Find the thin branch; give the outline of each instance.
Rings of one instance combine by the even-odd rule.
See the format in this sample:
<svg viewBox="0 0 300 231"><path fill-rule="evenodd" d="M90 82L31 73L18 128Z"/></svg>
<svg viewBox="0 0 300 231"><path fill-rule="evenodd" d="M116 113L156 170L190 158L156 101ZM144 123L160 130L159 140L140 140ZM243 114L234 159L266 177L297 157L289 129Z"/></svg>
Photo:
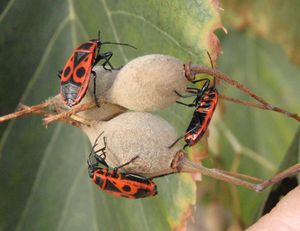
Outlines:
<svg viewBox="0 0 300 231"><path fill-rule="evenodd" d="M0 123L5 121L13 119L27 114L37 112L35 111L40 111L45 108L48 107L53 104L53 101L46 101L46 102L36 105L29 107L27 107L13 113L8 114L4 116L0 117Z"/></svg>
<svg viewBox="0 0 300 231"><path fill-rule="evenodd" d="M79 112L85 111L96 107L96 105L95 101L91 101L80 105L77 105L73 107L68 111L63 112L59 114L51 116L44 118L44 122L46 126L53 122L54 122L63 118L69 117ZM101 97L98 101L100 106L106 103L107 102L106 99L102 98Z"/></svg>
<svg viewBox="0 0 300 231"><path fill-rule="evenodd" d="M200 65L193 65L189 63L184 66L187 72L185 73L188 80L190 80L194 78L195 74L206 74L218 79L220 79L235 87L243 92L253 98L257 101L261 103L264 107L263 109L269 110L281 113L300 122L300 117L295 113L291 113L285 110L267 103L265 100L258 96L249 89L240 83L235 80L231 79L230 77L223 73L215 69L210 68Z"/></svg>
<svg viewBox="0 0 300 231"><path fill-rule="evenodd" d="M80 122L74 119L70 118L65 118L60 120L68 124L78 127L80 127ZM44 116L43 117L51 116L55 115L53 113L47 112L41 110L35 111L37 110L33 111L30 113L36 114ZM21 110L25 110L25 109L29 111L31 108L32 107L22 104L20 104L19 107Z"/></svg>
<svg viewBox="0 0 300 231"><path fill-rule="evenodd" d="M266 110L270 110L264 106L264 105L256 103L254 103L246 101L240 100L236 98L231 97L223 95L219 95L220 99L221 99L235 103L250 107L262 109Z"/></svg>

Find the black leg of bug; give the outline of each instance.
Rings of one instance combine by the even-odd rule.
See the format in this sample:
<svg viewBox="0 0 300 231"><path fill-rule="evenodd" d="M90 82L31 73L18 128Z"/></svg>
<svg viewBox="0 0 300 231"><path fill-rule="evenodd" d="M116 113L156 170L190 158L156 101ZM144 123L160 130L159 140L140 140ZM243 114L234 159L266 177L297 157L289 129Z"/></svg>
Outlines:
<svg viewBox="0 0 300 231"><path fill-rule="evenodd" d="M195 129L196 131L197 126L196 126L190 130L188 130L184 133L186 134L178 138L169 146L168 147L169 149L173 147L178 141L185 137L185 135L194 131ZM190 146L186 143L183 148L184 149L188 146Z"/></svg>
<svg viewBox="0 0 300 231"><path fill-rule="evenodd" d="M191 95L182 95L176 90L174 90L174 93L178 96L182 98L186 98L190 97L195 96L196 93L188 91L190 93L194 93Z"/></svg>
<svg viewBox="0 0 300 231"><path fill-rule="evenodd" d="M88 167L89 176L91 177L93 176L93 172L96 170L99 163L104 165L104 166L108 167L108 166L105 160L106 154L105 150L106 148L106 139L107 138L103 137L104 147L99 149L100 150L94 150L97 145L98 145L98 141L104 132L103 132L99 134L99 135L95 140L94 145L93 143L92 149L90 153L87 161ZM91 160L92 156L93 155L97 162L93 164ZM99 155L98 156L98 152L103 152Z"/></svg>
<svg viewBox="0 0 300 231"><path fill-rule="evenodd" d="M94 83L93 88L93 94L95 103L98 108L100 107L100 105L98 101L98 99L96 95L96 79L97 75L96 75L95 71L92 71L91 73L93 80L93 85Z"/></svg>
<svg viewBox="0 0 300 231"><path fill-rule="evenodd" d="M196 80L192 81L193 84L200 82L205 81L207 82L208 80L208 86L210 82L211 81L207 78L202 78L204 79ZM205 82L204 86L206 84Z"/></svg>
<svg viewBox="0 0 300 231"><path fill-rule="evenodd" d="M93 151L94 155L95 160L96 159L98 165L100 163L101 164L107 167L107 168L109 167L106 161L105 162L106 156L106 151L107 145L106 138L104 135L103 139L104 147L101 148L95 151ZM104 133L102 131L102 133L100 135Z"/></svg>
<svg viewBox="0 0 300 231"><path fill-rule="evenodd" d="M58 76L60 80L61 78L62 70L61 70L57 72L57 76Z"/></svg>
<svg viewBox="0 0 300 231"><path fill-rule="evenodd" d="M176 101L176 103L189 107L194 107L198 105L194 103L190 104L186 104L182 102L178 101Z"/></svg>
<svg viewBox="0 0 300 231"><path fill-rule="evenodd" d="M178 96L184 98L192 97L193 96L198 93L199 88L195 88L187 87L187 92L194 94L192 95L182 95L176 90L174 90L174 93ZM202 79L194 81L192 82L195 83L205 81L207 82L203 85L202 89L204 89L201 91L206 91L208 88L210 81L208 78L203 78L205 79Z"/></svg>
<svg viewBox="0 0 300 231"><path fill-rule="evenodd" d="M119 169L128 165L138 158L140 157L138 155L132 158L132 159L125 163L119 166L114 168L114 171L116 174Z"/></svg>
<svg viewBox="0 0 300 231"><path fill-rule="evenodd" d="M177 96L181 97L185 97L184 96L180 94L177 90L174 90L174 92Z"/></svg>
<svg viewBox="0 0 300 231"><path fill-rule="evenodd" d="M103 163L103 160L107 159L106 158L106 147L107 149L106 137L103 137L103 139L104 147L101 148L93 152L96 154L94 155L96 160L101 163ZM105 163L104 165L106 165Z"/></svg>
<svg viewBox="0 0 300 231"><path fill-rule="evenodd" d="M102 65L104 69L109 71L117 69L113 67L109 61L111 58L113 54L112 52L107 52L105 53L101 53L96 56L93 66L95 66L99 61L103 59L105 60L103 64ZM110 68L111 69L107 68L106 67L107 63L108 65Z"/></svg>
<svg viewBox="0 0 300 231"><path fill-rule="evenodd" d="M177 138L172 144L168 146L169 149L173 147L177 142L183 138L184 138L184 136L180 136L182 137Z"/></svg>
<svg viewBox="0 0 300 231"><path fill-rule="evenodd" d="M206 81L201 89L195 88L187 88L187 92L191 93L196 94L196 98L194 100L191 104L186 104L182 102L178 101L175 102L189 107L197 107L199 103L199 101L200 103L204 94L209 88L210 80L208 79L200 79L202 80L197 80L198 82L202 81Z"/></svg>

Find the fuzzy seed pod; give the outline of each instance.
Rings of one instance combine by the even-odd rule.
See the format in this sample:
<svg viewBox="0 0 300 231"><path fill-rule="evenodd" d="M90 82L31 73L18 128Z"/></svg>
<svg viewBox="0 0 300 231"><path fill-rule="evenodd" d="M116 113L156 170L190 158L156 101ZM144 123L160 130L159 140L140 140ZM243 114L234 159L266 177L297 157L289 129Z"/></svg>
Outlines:
<svg viewBox="0 0 300 231"><path fill-rule="evenodd" d="M108 92L106 96L111 102L117 104L134 111L153 111L164 108L174 103L180 97L174 92L176 91L181 94L184 94L188 80L186 79L183 67L183 62L173 57L165 55L153 54L136 58L128 63L120 70L112 87Z"/></svg>
<svg viewBox="0 0 300 231"><path fill-rule="evenodd" d="M78 113L82 117L85 119L91 120L106 121L128 110L121 106L114 104L106 103L99 106L99 108L95 108L90 110ZM113 84L119 71L115 70L106 70L101 66L97 66L92 69L96 72L97 77L96 78L96 94L97 98L104 95L107 90L112 87ZM88 89L85 96L80 103L81 104L94 100L94 83L92 78L91 78Z"/></svg>
<svg viewBox="0 0 300 231"><path fill-rule="evenodd" d="M104 136L106 141L106 160L109 166L114 167L120 166L138 155L138 158L123 168L129 173L134 173L142 175L146 177L153 177L178 171L171 167L173 161L176 157L177 153L181 152L181 145L178 144L173 146L172 148L168 148L178 137L174 128L165 120L149 113L137 112L127 112L118 116L107 122L99 122L90 128L84 126L83 130L88 136L92 144L94 144L96 138L103 132L103 136L99 139L98 144L95 150L97 150L104 147Z"/></svg>

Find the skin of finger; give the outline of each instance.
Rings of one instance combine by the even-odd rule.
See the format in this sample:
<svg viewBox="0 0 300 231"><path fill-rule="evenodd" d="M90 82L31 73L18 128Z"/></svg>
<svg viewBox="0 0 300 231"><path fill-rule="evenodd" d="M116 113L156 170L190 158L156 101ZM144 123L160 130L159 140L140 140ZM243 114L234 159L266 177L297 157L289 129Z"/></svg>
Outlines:
<svg viewBox="0 0 300 231"><path fill-rule="evenodd" d="M269 230L276 231L274 230L285 231L296 231L300 230L300 185L293 190L288 193L272 210L272 211L261 218L253 225L246 230L248 231L265 231Z"/></svg>

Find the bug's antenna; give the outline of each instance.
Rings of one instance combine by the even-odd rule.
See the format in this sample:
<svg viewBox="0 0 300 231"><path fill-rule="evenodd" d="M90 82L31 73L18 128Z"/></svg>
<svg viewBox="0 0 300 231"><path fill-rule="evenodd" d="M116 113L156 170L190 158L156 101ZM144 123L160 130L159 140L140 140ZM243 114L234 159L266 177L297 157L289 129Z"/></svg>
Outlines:
<svg viewBox="0 0 300 231"><path fill-rule="evenodd" d="M100 30L98 30L98 39L100 42Z"/></svg>
<svg viewBox="0 0 300 231"><path fill-rule="evenodd" d="M109 42L103 42L100 44L109 44L120 45L127 46L132 48L137 49L135 46L125 43L121 43Z"/></svg>
<svg viewBox="0 0 300 231"><path fill-rule="evenodd" d="M212 70L213 68L214 70L214 67L212 59L210 54L207 50L206 52L209 58Z"/></svg>
<svg viewBox="0 0 300 231"><path fill-rule="evenodd" d="M214 67L212 59L210 54L207 50L206 52L209 58L212 70L213 68L214 70ZM214 85L215 87L216 82L215 84L216 81L214 77L213 87Z"/></svg>
<svg viewBox="0 0 300 231"><path fill-rule="evenodd" d="M93 145L92 148L92 149L89 155L88 159L90 160L91 158L91 156L94 152L94 148L97 146L98 142L98 141L104 132L101 132L95 140Z"/></svg>

